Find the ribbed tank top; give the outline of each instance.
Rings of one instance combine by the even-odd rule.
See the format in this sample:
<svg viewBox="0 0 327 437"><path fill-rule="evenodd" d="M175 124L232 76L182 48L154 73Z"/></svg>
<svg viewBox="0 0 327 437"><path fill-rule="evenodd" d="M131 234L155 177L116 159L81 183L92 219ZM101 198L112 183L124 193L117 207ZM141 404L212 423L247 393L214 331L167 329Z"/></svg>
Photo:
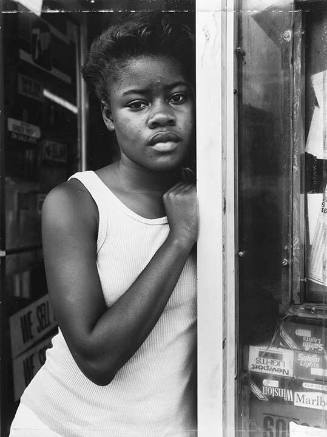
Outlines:
<svg viewBox="0 0 327 437"><path fill-rule="evenodd" d="M52 346L47 352L46 361L24 392L21 402L32 410L49 427L63 436L86 437L100 436L119 437L196 437L195 398L194 382L196 335L196 263L192 254L188 259L172 294L161 316L146 340L131 358L117 373L112 381L107 386L98 386L85 377L76 364L69 350L61 331L53 338ZM99 216L99 225L97 243L97 267L106 304L110 307L132 284L165 240L169 231L167 217L151 219L140 216L126 206L102 181L93 170L74 174L72 178L78 179L87 189L97 205Z"/></svg>

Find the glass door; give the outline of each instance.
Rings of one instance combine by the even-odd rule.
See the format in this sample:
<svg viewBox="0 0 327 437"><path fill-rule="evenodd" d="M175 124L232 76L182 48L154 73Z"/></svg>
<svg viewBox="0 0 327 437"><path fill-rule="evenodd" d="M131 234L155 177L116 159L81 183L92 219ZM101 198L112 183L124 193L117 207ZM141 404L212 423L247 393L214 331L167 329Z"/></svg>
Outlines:
<svg viewBox="0 0 327 437"><path fill-rule="evenodd" d="M56 185L66 180L68 176L78 170L80 157L79 152L76 64L78 33L78 25L66 14L43 13L40 17L15 2L4 2L1 14L1 62L2 66L1 109L1 232L1 359L2 366L1 373L1 435L6 437L21 394L45 360L45 350L50 345L51 337L56 331L56 323L47 293L41 245L41 207L46 194Z"/></svg>
<svg viewBox="0 0 327 437"><path fill-rule="evenodd" d="M325 226L325 196L326 174L325 166L326 96L325 82L327 9L323 2L255 1L241 1L238 17L238 105L238 294L239 320L238 351L238 435L254 437L323 436L327 431L326 295L326 274L327 244Z"/></svg>

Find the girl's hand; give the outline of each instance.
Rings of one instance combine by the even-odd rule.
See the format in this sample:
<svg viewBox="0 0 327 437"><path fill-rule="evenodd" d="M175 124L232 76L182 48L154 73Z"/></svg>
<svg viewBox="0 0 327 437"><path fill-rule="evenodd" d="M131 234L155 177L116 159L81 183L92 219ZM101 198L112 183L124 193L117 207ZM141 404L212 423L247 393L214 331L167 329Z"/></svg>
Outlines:
<svg viewBox="0 0 327 437"><path fill-rule="evenodd" d="M195 185L179 182L167 191L163 196L163 200L170 227L170 236L183 245L191 249L196 241L198 234L198 208L196 190Z"/></svg>

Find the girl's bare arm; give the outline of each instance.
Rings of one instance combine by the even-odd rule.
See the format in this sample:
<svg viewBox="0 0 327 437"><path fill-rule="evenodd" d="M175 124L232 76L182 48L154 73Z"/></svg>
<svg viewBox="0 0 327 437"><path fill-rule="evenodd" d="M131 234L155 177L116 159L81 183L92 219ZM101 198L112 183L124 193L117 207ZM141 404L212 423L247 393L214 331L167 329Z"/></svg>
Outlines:
<svg viewBox="0 0 327 437"><path fill-rule="evenodd" d="M70 183L66 183L54 189L48 196L43 207L42 227L45 263L49 291L59 325L75 360L81 370L90 380L99 385L106 385L112 380L116 373L137 350L149 334L160 316L174 288L190 252L197 238L197 205L195 188L191 185L179 184L164 194L164 202L171 230L166 240L146 267L126 292L109 309L105 303L96 266L97 208L89 194Z"/></svg>

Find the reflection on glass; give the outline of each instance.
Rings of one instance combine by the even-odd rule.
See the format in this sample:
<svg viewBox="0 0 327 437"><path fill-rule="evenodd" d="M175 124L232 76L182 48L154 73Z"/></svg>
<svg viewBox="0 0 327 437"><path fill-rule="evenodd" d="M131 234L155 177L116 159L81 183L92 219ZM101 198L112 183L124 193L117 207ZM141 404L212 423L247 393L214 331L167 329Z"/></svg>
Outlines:
<svg viewBox="0 0 327 437"><path fill-rule="evenodd" d="M21 393L43 363L45 350L54 332L56 323L50 316L50 304L48 300L41 245L41 208L46 195L54 186L64 181L77 170L79 157L77 128L78 124L76 70L76 59L78 24L67 14L42 13L41 17L23 7L22 3L8 0L3 7L20 13L2 13L0 30L4 48L0 54L3 71L4 93L2 97L4 108L4 143L1 152L1 190L0 208L4 209L4 220L1 238L1 279L2 301L1 360L6 376L2 381L2 398L6 400L1 405L0 414L1 430L4 434L14 414ZM17 337L21 339L21 348L16 351Z"/></svg>
<svg viewBox="0 0 327 437"><path fill-rule="evenodd" d="M243 2L239 17L239 140L238 144L239 250L242 255L239 259L239 357L238 390L239 420L236 435L255 437L288 437L319 436L327 433L327 244L326 162L327 156L326 134L327 130L327 7L322 2L250 1Z"/></svg>

